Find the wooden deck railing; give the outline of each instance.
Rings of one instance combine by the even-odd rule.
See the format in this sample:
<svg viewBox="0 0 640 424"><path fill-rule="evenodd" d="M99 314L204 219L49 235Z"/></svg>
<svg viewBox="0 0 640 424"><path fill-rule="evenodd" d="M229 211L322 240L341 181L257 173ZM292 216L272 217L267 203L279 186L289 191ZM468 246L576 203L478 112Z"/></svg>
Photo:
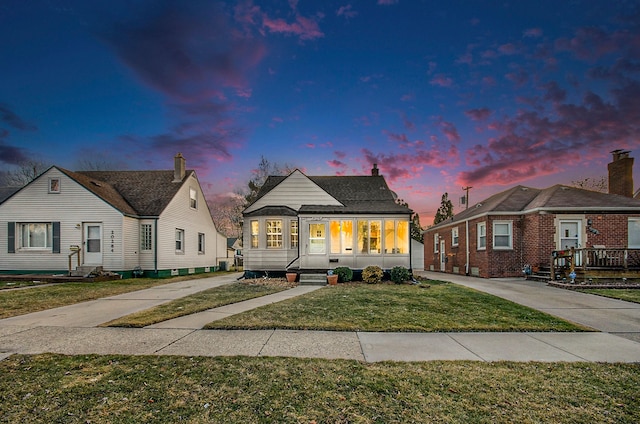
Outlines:
<svg viewBox="0 0 640 424"><path fill-rule="evenodd" d="M554 251L551 257L551 275L553 279L561 270L568 276L571 272L581 272L584 274L595 271L605 272L636 271L640 272L640 249L616 248L593 248L588 248L578 249L572 248L568 250Z"/></svg>

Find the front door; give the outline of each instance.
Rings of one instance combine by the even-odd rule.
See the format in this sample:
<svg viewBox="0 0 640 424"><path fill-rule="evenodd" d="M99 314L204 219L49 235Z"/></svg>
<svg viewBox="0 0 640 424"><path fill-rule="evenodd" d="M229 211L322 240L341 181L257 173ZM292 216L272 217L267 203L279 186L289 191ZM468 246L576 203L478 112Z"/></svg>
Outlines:
<svg viewBox="0 0 640 424"><path fill-rule="evenodd" d="M559 241L559 250L570 250L572 247L577 249L582 247L582 239L581 220L561 220L559 223L560 228ZM577 266L581 265L581 258L578 254L575 261Z"/></svg>
<svg viewBox="0 0 640 424"><path fill-rule="evenodd" d="M317 268L322 269L328 267L327 238L326 223L320 222L313 222L308 224L307 262L307 268Z"/></svg>
<svg viewBox="0 0 640 424"><path fill-rule="evenodd" d="M98 223L84 223L84 244L83 242L84 250L84 265L102 265L102 224Z"/></svg>
<svg viewBox="0 0 640 424"><path fill-rule="evenodd" d="M445 241L441 239L440 244L440 271L444 272L445 270L446 272L446 260L445 245Z"/></svg>

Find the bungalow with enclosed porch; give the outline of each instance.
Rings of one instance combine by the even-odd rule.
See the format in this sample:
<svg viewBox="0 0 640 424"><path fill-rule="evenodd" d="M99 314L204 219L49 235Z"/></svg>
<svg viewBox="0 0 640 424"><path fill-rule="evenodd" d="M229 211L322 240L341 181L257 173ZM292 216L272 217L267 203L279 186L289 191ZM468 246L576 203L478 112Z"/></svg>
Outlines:
<svg viewBox="0 0 640 424"><path fill-rule="evenodd" d="M323 272L338 267L347 267L357 271L373 264L387 270L399 265L411 270L410 223L412 210L396 202L397 196L392 192L374 164L371 176L307 176L298 169L286 176L270 176L260 190L257 199L243 211L243 243L244 269L248 272L318 271Z"/></svg>
<svg viewBox="0 0 640 424"><path fill-rule="evenodd" d="M179 153L174 159L174 170L162 171L84 171L74 172L54 166L0 203L0 273L8 274L77 272L83 275L97 268L129 276L133 273L160 276L176 275L212 271L226 255L226 238L216 230L195 171L185 169L185 159Z"/></svg>

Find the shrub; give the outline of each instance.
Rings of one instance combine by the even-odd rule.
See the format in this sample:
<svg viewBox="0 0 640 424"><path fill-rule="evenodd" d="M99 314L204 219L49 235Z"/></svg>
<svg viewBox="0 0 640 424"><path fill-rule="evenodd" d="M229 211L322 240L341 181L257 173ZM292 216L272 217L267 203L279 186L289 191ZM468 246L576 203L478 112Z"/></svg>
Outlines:
<svg viewBox="0 0 640 424"><path fill-rule="evenodd" d="M381 282L384 274L382 269L378 266L367 266L362 273L362 277L363 281L369 284L375 284Z"/></svg>
<svg viewBox="0 0 640 424"><path fill-rule="evenodd" d="M339 276L339 282L345 283L351 281L353 278L353 271L348 267L337 267L334 269L334 273Z"/></svg>
<svg viewBox="0 0 640 424"><path fill-rule="evenodd" d="M401 266L396 266L391 269L390 274L391 281L397 284L401 284L407 281L411 278L411 274L408 269Z"/></svg>

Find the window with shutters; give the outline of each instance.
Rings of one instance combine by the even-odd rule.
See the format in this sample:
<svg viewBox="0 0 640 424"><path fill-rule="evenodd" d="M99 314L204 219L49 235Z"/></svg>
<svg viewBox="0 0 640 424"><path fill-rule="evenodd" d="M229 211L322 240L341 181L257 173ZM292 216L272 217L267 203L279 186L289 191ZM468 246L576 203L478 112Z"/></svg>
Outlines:
<svg viewBox="0 0 640 424"><path fill-rule="evenodd" d="M18 245L21 250L33 250L52 249L53 245L53 227L52 223L18 223L17 226Z"/></svg>

